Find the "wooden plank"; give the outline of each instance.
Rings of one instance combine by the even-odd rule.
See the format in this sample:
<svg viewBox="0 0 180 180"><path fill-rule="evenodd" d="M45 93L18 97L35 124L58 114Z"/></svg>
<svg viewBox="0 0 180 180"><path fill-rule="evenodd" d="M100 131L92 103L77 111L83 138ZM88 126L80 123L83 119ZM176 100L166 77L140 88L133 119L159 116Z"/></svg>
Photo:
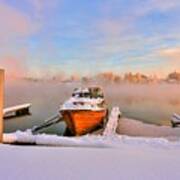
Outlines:
<svg viewBox="0 0 180 180"><path fill-rule="evenodd" d="M1 69L0 72L0 143L4 142L3 141L3 113L4 99L4 70Z"/></svg>
<svg viewBox="0 0 180 180"><path fill-rule="evenodd" d="M16 106L5 108L3 111L3 117L4 119L8 119L13 118L17 116L30 115L29 109L31 106L31 105L29 102L28 104L24 104Z"/></svg>
<svg viewBox="0 0 180 180"><path fill-rule="evenodd" d="M180 115L179 115L175 113L174 113L171 119L171 124L173 128L179 126L180 124Z"/></svg>
<svg viewBox="0 0 180 180"><path fill-rule="evenodd" d="M14 112L25 109L29 109L31 106L31 104L29 103L25 104L9 107L4 109L3 110L3 115L6 115L8 113Z"/></svg>
<svg viewBox="0 0 180 180"><path fill-rule="evenodd" d="M103 135L107 136L108 135L112 135L116 134L117 124L118 126L118 120L120 119L121 113L119 109L119 107L113 107L107 123L105 127L105 129L103 133Z"/></svg>

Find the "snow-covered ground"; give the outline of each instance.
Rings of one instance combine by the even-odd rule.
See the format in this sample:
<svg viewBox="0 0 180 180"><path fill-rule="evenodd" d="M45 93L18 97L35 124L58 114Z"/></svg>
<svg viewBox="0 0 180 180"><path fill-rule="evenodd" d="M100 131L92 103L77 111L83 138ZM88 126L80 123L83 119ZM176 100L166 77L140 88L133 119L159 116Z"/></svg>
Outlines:
<svg viewBox="0 0 180 180"><path fill-rule="evenodd" d="M152 125L145 125L140 122L133 121L129 119L122 118L118 124L117 123L119 111L116 107L111 113L109 121L105 129L104 135L89 135L78 137L63 137L55 135L49 135L45 134L33 135L30 130L23 132L19 131L9 134L4 134L4 142L7 143L16 142L37 144L37 146L26 146L4 145L0 145L0 156L1 162L0 169L1 179L26 180L30 179L37 180L55 179L70 180L92 180L96 179L109 180L109 179L116 180L122 179L127 180L145 180L158 180L167 179L180 180L180 138L176 137L173 141L166 138L138 137L132 137L125 135L119 135L115 133L115 127L118 126L117 132L122 133L129 128L129 133L138 132L143 136L151 136L159 131L159 136L175 135L179 133L179 129L173 129L169 127L156 127Z"/></svg>
<svg viewBox="0 0 180 180"><path fill-rule="evenodd" d="M115 135L113 136L89 136L91 135L77 138L66 138L54 136L51 140L56 142L61 140L61 145L70 146L72 147L61 147L37 146L24 146L0 145L0 156L1 162L0 169L1 179L8 179L25 180L32 179L34 180L59 179L67 180L72 179L77 180L81 179L84 180L101 179L105 180L108 179L142 180L167 179L180 180L180 141L172 142L162 138L141 138ZM37 140L43 144L50 142L47 135L38 135ZM80 147L73 147L75 145Z"/></svg>

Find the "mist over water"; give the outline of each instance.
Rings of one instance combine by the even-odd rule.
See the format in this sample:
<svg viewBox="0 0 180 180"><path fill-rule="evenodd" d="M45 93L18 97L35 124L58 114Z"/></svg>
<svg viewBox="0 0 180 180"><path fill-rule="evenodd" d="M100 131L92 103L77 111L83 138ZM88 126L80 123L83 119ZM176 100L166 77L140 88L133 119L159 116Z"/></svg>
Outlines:
<svg viewBox="0 0 180 180"><path fill-rule="evenodd" d="M180 113L180 85L178 84L134 84L136 85L130 84L125 84L123 85L116 85L108 86L105 88L108 101L110 102L112 106L117 105L118 105L125 116L128 117L143 121L143 122L156 124L159 125L169 125L171 116L174 112L179 113Z"/></svg>
<svg viewBox="0 0 180 180"><path fill-rule="evenodd" d="M32 116L20 117L13 119L5 120L5 131L8 132L14 131L18 129L23 130L30 128L35 125L41 124L44 120L53 115L57 113L60 105L70 96L75 86L72 84L64 84L60 83L56 84L50 83L37 82L39 83L33 82L27 82L25 81L21 82L13 82L6 84L5 89L5 106L7 107L20 104L27 103L31 103L32 105L31 110ZM57 133L61 134L63 130L63 128L62 123L56 125L52 128L47 129L45 132L50 133Z"/></svg>
<svg viewBox="0 0 180 180"><path fill-rule="evenodd" d="M171 115L175 112L180 114L180 85L176 84L135 84L137 85L129 84L110 84L108 85L99 85L103 88L105 95L109 108L113 106L119 106L123 114L123 116L142 121L146 123L150 123L158 125L170 125L170 121ZM10 132L15 131L18 129L24 130L38 124L42 123L44 120L58 112L59 107L71 94L74 88L81 86L81 83L63 83L41 82L34 82L21 81L17 82L7 82L5 89L5 107L26 103L32 103L31 111L32 115L30 116L15 118L16 119L5 120L5 132ZM55 133L60 134L64 131L65 125L64 123L59 123L53 127L45 130L42 132L51 133Z"/></svg>

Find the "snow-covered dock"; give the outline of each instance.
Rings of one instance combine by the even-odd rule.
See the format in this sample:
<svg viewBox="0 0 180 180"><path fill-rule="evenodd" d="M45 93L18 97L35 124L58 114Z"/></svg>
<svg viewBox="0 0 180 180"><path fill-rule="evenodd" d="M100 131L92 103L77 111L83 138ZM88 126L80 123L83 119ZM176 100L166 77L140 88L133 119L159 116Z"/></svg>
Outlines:
<svg viewBox="0 0 180 180"><path fill-rule="evenodd" d="M67 137L55 135L41 134L33 135L30 130L29 132L28 129L26 132L18 131L14 133L10 133L6 134L3 135L3 140L4 144L27 144L47 146L51 146L72 147L96 147L100 148L111 147L117 148L122 146L123 145L133 145L144 146L144 145L152 147L165 148L169 149L170 148L180 148L180 140L172 141L169 140L165 138L161 138L141 137L134 137L123 135L119 135L117 134L104 136L102 135L92 135L92 134L76 137L78 136L72 137Z"/></svg>
<svg viewBox="0 0 180 180"><path fill-rule="evenodd" d="M23 115L31 113L29 111L29 110L31 106L31 104L29 103L25 104L23 104L15 106L10 107L3 109L3 117L5 118Z"/></svg>
<svg viewBox="0 0 180 180"><path fill-rule="evenodd" d="M180 115L179 115L175 113L174 113L171 119L171 123L172 127L178 127L176 126L180 125Z"/></svg>
<svg viewBox="0 0 180 180"><path fill-rule="evenodd" d="M119 107L113 107L109 118L108 117L108 121L104 130L103 135L107 136L108 135L112 135L116 134L117 124L118 126L118 120L120 119L121 113L119 109Z"/></svg>
<svg viewBox="0 0 180 180"><path fill-rule="evenodd" d="M38 134L34 135L32 130L28 130L24 132L18 131L14 133L4 134L3 141L4 143L9 144L33 144L40 145L63 146L96 146L97 144L97 142L95 141L87 142L80 138L60 137L62 136L52 135L42 134ZM109 118L104 131L103 136L111 136L116 134L116 131L119 119L121 114L119 108L117 107L113 107ZM98 144L99 146L99 142L102 146L104 146L104 142L102 145L98 140Z"/></svg>

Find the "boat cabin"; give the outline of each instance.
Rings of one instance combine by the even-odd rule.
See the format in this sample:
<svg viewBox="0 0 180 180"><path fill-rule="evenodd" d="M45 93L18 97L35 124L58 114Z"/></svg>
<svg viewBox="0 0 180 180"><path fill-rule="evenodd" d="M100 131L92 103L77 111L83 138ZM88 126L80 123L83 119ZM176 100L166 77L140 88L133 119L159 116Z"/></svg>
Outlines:
<svg viewBox="0 0 180 180"><path fill-rule="evenodd" d="M99 98L104 98L104 95L101 88L97 87L91 87L89 88L75 88L74 91L72 95L73 97L84 98L96 98L94 99Z"/></svg>

